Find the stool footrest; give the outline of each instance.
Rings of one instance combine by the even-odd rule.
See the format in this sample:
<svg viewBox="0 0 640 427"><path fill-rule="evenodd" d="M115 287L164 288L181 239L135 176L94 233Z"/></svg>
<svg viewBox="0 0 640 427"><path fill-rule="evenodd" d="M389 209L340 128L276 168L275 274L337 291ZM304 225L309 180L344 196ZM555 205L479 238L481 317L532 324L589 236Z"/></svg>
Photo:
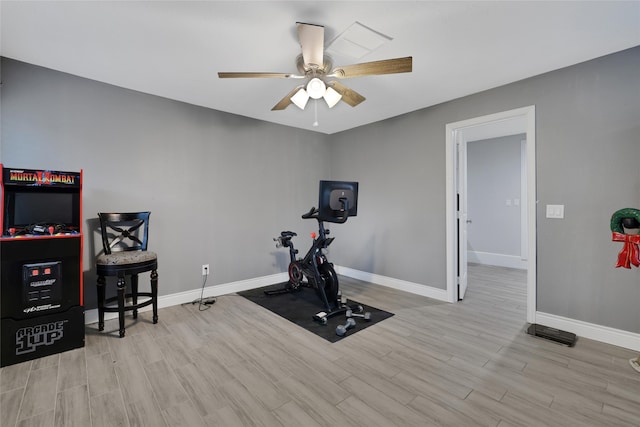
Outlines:
<svg viewBox="0 0 640 427"><path fill-rule="evenodd" d="M153 303L152 294L145 292L139 292L136 297L146 297L150 299L134 304L125 305L123 308L124 311L128 311L135 310L145 307ZM108 304L112 304L118 300L117 296L105 299L103 308L101 309L105 312L119 312L119 309L117 305L113 306L108 306ZM128 298L132 298L133 294L127 294L123 297Z"/></svg>

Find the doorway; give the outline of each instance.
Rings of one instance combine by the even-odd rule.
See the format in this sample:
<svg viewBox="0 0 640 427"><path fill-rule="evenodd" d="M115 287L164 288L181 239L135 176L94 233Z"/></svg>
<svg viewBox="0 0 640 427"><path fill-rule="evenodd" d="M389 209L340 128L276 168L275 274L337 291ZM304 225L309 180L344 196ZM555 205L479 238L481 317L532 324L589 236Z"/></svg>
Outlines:
<svg viewBox="0 0 640 427"><path fill-rule="evenodd" d="M486 139L515 134L525 134L524 145L525 151L524 156L526 167L526 196L522 202L526 203L527 305L526 311L527 322L535 324L536 300L536 221L535 138L535 106L530 106L452 123L446 125L446 239L447 261L447 297L450 302L455 302L463 298L467 283L467 261L466 257L467 241L467 228L466 149L468 141Z"/></svg>
<svg viewBox="0 0 640 427"><path fill-rule="evenodd" d="M468 244L468 263L482 264L489 266L513 268L526 271L527 266L526 175L526 144L523 133L486 139L472 139L467 142L467 168ZM523 278L523 292L525 283Z"/></svg>

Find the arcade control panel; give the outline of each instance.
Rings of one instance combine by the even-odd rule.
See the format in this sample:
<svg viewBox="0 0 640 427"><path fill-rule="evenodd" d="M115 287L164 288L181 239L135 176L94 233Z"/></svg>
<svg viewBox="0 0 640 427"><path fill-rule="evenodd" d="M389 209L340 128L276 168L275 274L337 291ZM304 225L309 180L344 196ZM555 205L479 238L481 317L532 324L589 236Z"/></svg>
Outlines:
<svg viewBox="0 0 640 427"><path fill-rule="evenodd" d="M75 235L79 234L79 233L76 227L69 227L62 224L35 224L24 228L10 227L2 237L16 238L23 237L48 236Z"/></svg>

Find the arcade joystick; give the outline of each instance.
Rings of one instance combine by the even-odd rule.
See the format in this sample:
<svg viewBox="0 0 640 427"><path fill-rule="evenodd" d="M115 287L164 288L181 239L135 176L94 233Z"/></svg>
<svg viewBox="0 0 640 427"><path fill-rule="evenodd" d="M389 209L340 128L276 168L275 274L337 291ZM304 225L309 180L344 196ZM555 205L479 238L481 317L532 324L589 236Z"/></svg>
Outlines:
<svg viewBox="0 0 640 427"><path fill-rule="evenodd" d="M10 229L9 227L9 232L10 236L14 236L16 232L16 228L12 227Z"/></svg>
<svg viewBox="0 0 640 427"><path fill-rule="evenodd" d="M49 226L48 229L50 235L53 235L54 234L55 228L53 226Z"/></svg>

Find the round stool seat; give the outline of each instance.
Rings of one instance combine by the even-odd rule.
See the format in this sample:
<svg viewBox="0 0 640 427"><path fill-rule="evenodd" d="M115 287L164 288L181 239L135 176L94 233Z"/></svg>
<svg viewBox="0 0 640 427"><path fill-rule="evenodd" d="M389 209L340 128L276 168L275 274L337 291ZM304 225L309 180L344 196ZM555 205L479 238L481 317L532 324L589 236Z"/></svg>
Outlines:
<svg viewBox="0 0 640 427"><path fill-rule="evenodd" d="M109 254L101 254L96 259L96 266L98 275L114 276L120 274L128 275L156 269L157 267L157 253L149 251L125 251L121 252L116 252Z"/></svg>

